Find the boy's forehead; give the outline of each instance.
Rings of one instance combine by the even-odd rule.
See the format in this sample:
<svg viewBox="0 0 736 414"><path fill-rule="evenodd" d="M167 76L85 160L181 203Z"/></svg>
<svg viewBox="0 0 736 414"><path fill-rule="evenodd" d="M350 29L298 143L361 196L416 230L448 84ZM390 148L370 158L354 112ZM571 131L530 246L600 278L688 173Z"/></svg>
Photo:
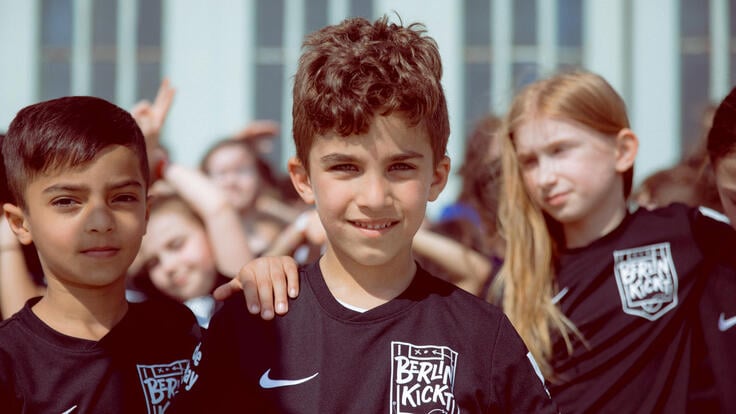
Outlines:
<svg viewBox="0 0 736 414"><path fill-rule="evenodd" d="M363 149L374 150L378 147L400 151L415 152L431 151L430 135L423 124L412 126L400 115L391 114L387 116L378 116L373 119L368 130L364 133L342 136L337 131L331 130L323 134L316 135L312 143L312 149L320 152L334 150L352 150Z"/></svg>
<svg viewBox="0 0 736 414"><path fill-rule="evenodd" d="M42 181L48 184L53 183L68 183L83 182L92 183L99 182L114 186L138 183L146 189L146 184L143 178L143 173L138 155L129 148L121 146L114 146L105 149L91 160L83 162L75 162L71 160L65 160L56 165L52 165L37 173L29 180L29 184L38 181Z"/></svg>

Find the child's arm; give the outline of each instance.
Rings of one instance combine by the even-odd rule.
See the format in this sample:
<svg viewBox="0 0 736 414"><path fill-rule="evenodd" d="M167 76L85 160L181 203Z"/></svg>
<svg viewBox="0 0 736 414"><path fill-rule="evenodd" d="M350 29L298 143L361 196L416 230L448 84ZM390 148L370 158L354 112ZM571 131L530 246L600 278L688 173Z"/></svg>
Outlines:
<svg viewBox="0 0 736 414"><path fill-rule="evenodd" d="M253 258L237 211L229 205L223 193L202 172L179 165L168 163L162 156L159 140L160 133L174 98L175 90L170 84L168 79L164 78L157 93L154 103L142 101L135 105L131 113L145 136L149 163L154 179L164 178L174 189L195 211L203 219L217 268L224 276L234 277L242 265Z"/></svg>
<svg viewBox="0 0 736 414"><path fill-rule="evenodd" d="M149 166L152 176L155 172L159 159L155 158L159 154L160 146L160 133L172 104L175 93L175 89L170 84L169 79L165 78L162 81L153 104L146 100L138 102L130 111L132 115L142 132L145 138L148 156Z"/></svg>
<svg viewBox="0 0 736 414"><path fill-rule="evenodd" d="M253 258L242 223L240 215L230 204L218 186L212 183L210 179L200 171L176 164L171 164L164 170L163 177L203 220L218 270L225 276L234 277L245 263L249 262Z"/></svg>
<svg viewBox="0 0 736 414"><path fill-rule="evenodd" d="M277 257L261 257L247 263L233 280L217 288L214 292L214 297L218 300L223 300L232 295L242 291L245 297L248 309L253 314L259 313L263 319L269 320L273 318L275 314L284 315L288 310L287 292L289 297L294 298L298 295L299 289L298 263L291 257L285 256ZM274 303L276 304L274 313Z"/></svg>
<svg viewBox="0 0 736 414"><path fill-rule="evenodd" d="M413 249L418 253L428 257L446 270L456 278L452 282L461 288L476 295L480 294L484 284L494 268L490 259L474 250L463 245L455 240L426 229L420 228L413 241Z"/></svg>
<svg viewBox="0 0 736 414"><path fill-rule="evenodd" d="M289 255L302 243L306 241L315 245L323 245L326 241L326 237L324 229L315 210L311 209L303 212L286 228L281 233L273 242L269 248L263 255L266 256L284 256Z"/></svg>
<svg viewBox="0 0 736 414"><path fill-rule="evenodd" d="M25 260L21 245L16 238L3 214L0 218L0 313L5 320L21 309L27 300L40 294L39 288L33 281Z"/></svg>

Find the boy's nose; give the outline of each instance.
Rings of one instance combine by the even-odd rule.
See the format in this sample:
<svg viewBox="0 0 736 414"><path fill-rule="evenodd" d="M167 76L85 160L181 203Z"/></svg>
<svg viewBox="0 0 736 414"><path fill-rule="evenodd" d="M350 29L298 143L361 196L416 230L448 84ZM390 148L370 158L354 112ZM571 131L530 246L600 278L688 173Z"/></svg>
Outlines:
<svg viewBox="0 0 736 414"><path fill-rule="evenodd" d="M96 232L100 232L100 233L112 231L114 228L114 219L112 214L106 206L92 206L88 218L86 225L87 231Z"/></svg>
<svg viewBox="0 0 736 414"><path fill-rule="evenodd" d="M366 207L376 208L385 206L390 203L391 193L390 185L384 177L369 177L355 189L359 195L358 200L359 204Z"/></svg>

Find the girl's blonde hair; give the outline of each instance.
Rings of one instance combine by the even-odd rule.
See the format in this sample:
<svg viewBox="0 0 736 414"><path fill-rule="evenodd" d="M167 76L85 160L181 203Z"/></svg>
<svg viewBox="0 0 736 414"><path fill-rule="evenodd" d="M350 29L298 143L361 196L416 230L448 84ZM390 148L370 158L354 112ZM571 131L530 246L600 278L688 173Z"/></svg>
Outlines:
<svg viewBox="0 0 736 414"><path fill-rule="evenodd" d="M607 135L614 136L629 125L625 104L616 91L601 77L593 73L577 71L557 75L530 84L516 96L498 132L502 145L502 187L499 209L499 227L507 243L504 264L493 284L488 298L491 302L502 303L502 307L528 347L547 379L555 380L551 362L553 341L552 337L559 334L565 341L568 352L572 352L571 333L585 340L575 326L552 301L557 289L555 281L556 248L563 242L558 224L545 215L530 197L525 187L514 146L514 134L523 123L538 117L550 117L573 121ZM633 168L624 174L624 196L629 196L633 177Z"/></svg>

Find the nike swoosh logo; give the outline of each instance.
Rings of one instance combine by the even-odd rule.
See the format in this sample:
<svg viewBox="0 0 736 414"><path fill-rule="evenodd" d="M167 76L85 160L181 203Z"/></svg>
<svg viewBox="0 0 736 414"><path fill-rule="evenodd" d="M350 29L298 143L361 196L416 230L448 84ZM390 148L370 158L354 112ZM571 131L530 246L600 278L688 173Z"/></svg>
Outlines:
<svg viewBox="0 0 736 414"><path fill-rule="evenodd" d="M264 389L268 389L281 387L292 386L300 384L308 381L316 377L319 373L316 373L311 376L305 378L293 380L277 380L271 379L269 375L271 370L269 369L264 372L259 381L259 385Z"/></svg>
<svg viewBox="0 0 736 414"><path fill-rule="evenodd" d="M568 287L565 287L556 294L552 299L552 303L555 304L559 302L568 292Z"/></svg>
<svg viewBox="0 0 736 414"><path fill-rule="evenodd" d="M76 405L72 407L63 412L62 414L69 414L73 412L77 407L77 405Z"/></svg>
<svg viewBox="0 0 736 414"><path fill-rule="evenodd" d="M731 317L727 319L725 318L725 314L721 312L718 322L718 329L722 332L724 332L735 326L736 326L736 316Z"/></svg>

